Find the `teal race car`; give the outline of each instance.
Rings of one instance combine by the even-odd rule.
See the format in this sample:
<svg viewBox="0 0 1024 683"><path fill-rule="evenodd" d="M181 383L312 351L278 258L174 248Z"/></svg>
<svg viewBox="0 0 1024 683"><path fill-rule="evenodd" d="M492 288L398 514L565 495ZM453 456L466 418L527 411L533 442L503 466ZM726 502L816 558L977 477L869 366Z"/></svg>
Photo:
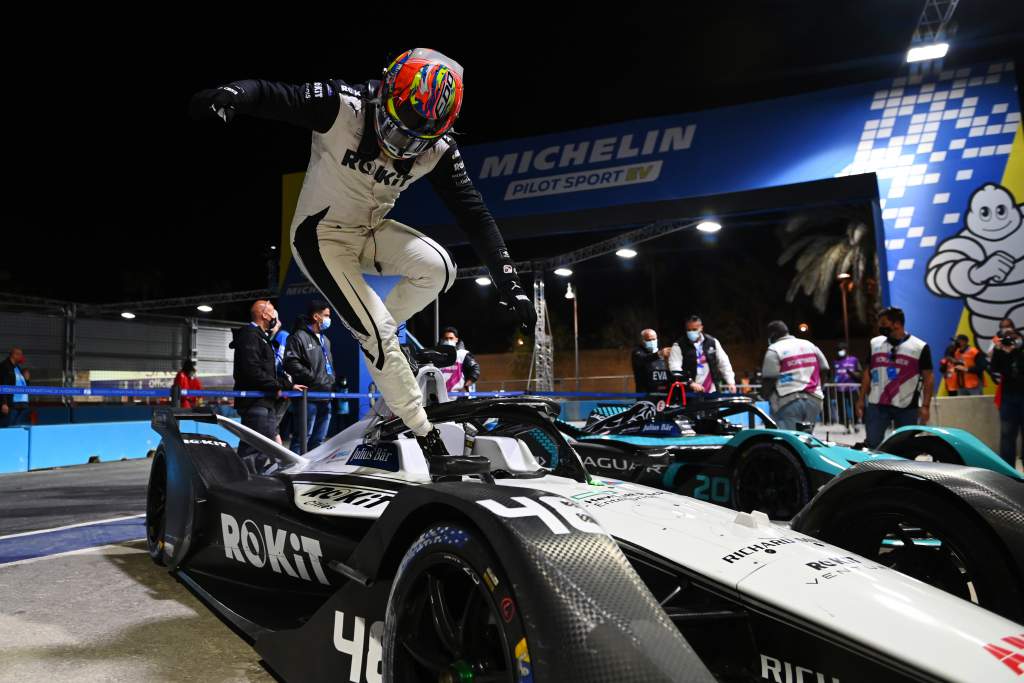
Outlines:
<svg viewBox="0 0 1024 683"><path fill-rule="evenodd" d="M827 443L807 432L778 429L775 422L749 398L740 396L705 400L657 411L653 403L641 401L629 406L599 406L582 428L560 421L561 430L568 436L592 473L661 488L745 511L760 510L775 519L790 519L803 508L821 486L856 464L877 460L906 458L964 465L991 470L1021 481L1024 477L973 435L960 429L913 425L895 430L875 451ZM527 433L520 438L536 440L537 451L546 451L555 459L558 453L545 448L539 434Z"/></svg>

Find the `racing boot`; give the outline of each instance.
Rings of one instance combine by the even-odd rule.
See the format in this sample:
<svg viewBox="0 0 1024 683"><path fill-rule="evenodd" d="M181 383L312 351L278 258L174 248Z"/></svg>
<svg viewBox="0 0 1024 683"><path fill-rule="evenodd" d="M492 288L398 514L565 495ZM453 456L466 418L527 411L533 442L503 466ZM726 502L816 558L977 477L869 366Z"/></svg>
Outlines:
<svg viewBox="0 0 1024 683"><path fill-rule="evenodd" d="M434 427L427 435L415 437L427 461L432 476L441 478L456 477L489 473L490 469L490 461L486 457L475 455L464 455L454 456L449 454L436 427Z"/></svg>

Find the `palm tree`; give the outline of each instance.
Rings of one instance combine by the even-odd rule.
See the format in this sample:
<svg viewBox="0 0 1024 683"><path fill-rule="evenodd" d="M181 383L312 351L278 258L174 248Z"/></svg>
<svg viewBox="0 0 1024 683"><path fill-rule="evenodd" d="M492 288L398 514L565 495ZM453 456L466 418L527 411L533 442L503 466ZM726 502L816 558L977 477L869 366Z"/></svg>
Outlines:
<svg viewBox="0 0 1024 683"><path fill-rule="evenodd" d="M853 291L853 309L860 322L867 322L869 312L873 312L878 268L870 226L872 222L870 214L865 207L843 207L842 209L799 214L791 218L778 232L784 250L778 259L778 266L794 261L795 274L786 293L786 300L791 303L800 291L812 298L812 304L818 312L823 313L839 274L848 273L856 285Z"/></svg>

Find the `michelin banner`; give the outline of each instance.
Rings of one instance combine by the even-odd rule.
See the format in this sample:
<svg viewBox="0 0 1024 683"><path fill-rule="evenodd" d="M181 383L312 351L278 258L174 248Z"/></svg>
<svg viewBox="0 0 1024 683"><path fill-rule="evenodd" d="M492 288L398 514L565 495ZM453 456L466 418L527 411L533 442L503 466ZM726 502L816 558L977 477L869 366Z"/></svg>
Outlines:
<svg viewBox="0 0 1024 683"><path fill-rule="evenodd" d="M931 77L911 76L738 106L490 144L461 147L471 175L497 219L588 209L735 192L865 173L876 173L884 227L878 239L884 258L887 302L907 310L909 330L928 340L939 354L956 332L967 333L987 350L1000 318L1008 316L1024 328L1024 230L1021 204L1024 200L1024 144L1020 139L1021 117L1013 63L999 62L942 72ZM396 217L416 225L451 224L451 219L425 183L411 187L396 208Z"/></svg>

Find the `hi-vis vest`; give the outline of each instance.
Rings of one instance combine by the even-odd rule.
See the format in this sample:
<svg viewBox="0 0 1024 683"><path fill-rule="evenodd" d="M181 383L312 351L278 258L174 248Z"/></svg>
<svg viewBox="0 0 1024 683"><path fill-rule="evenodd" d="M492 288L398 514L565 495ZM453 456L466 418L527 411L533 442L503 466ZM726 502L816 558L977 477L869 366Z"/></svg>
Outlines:
<svg viewBox="0 0 1024 683"><path fill-rule="evenodd" d="M921 385L920 368L920 357L927 343L912 335L895 347L883 335L871 339L871 357L870 362L871 384L867 403L879 405L889 405L899 408L916 407L915 397Z"/></svg>
<svg viewBox="0 0 1024 683"><path fill-rule="evenodd" d="M955 359L964 363L966 371L955 370L954 363L945 363L945 369L946 386L948 391L957 391L961 389L975 389L980 385L981 376L975 371L977 364L977 357L980 352L976 347L969 346L965 351L957 350L954 354Z"/></svg>
<svg viewBox="0 0 1024 683"><path fill-rule="evenodd" d="M769 350L776 352L780 360L780 373L776 383L776 392L782 397L799 392L805 392L823 400L821 386L820 369L816 347L808 341L793 337L789 337L777 341L769 346Z"/></svg>
<svg viewBox="0 0 1024 683"><path fill-rule="evenodd" d="M457 349L457 357L456 364L440 369L446 381L446 388L448 392L459 391L463 391L465 387L465 377L463 371L463 364L468 353L468 349Z"/></svg>

